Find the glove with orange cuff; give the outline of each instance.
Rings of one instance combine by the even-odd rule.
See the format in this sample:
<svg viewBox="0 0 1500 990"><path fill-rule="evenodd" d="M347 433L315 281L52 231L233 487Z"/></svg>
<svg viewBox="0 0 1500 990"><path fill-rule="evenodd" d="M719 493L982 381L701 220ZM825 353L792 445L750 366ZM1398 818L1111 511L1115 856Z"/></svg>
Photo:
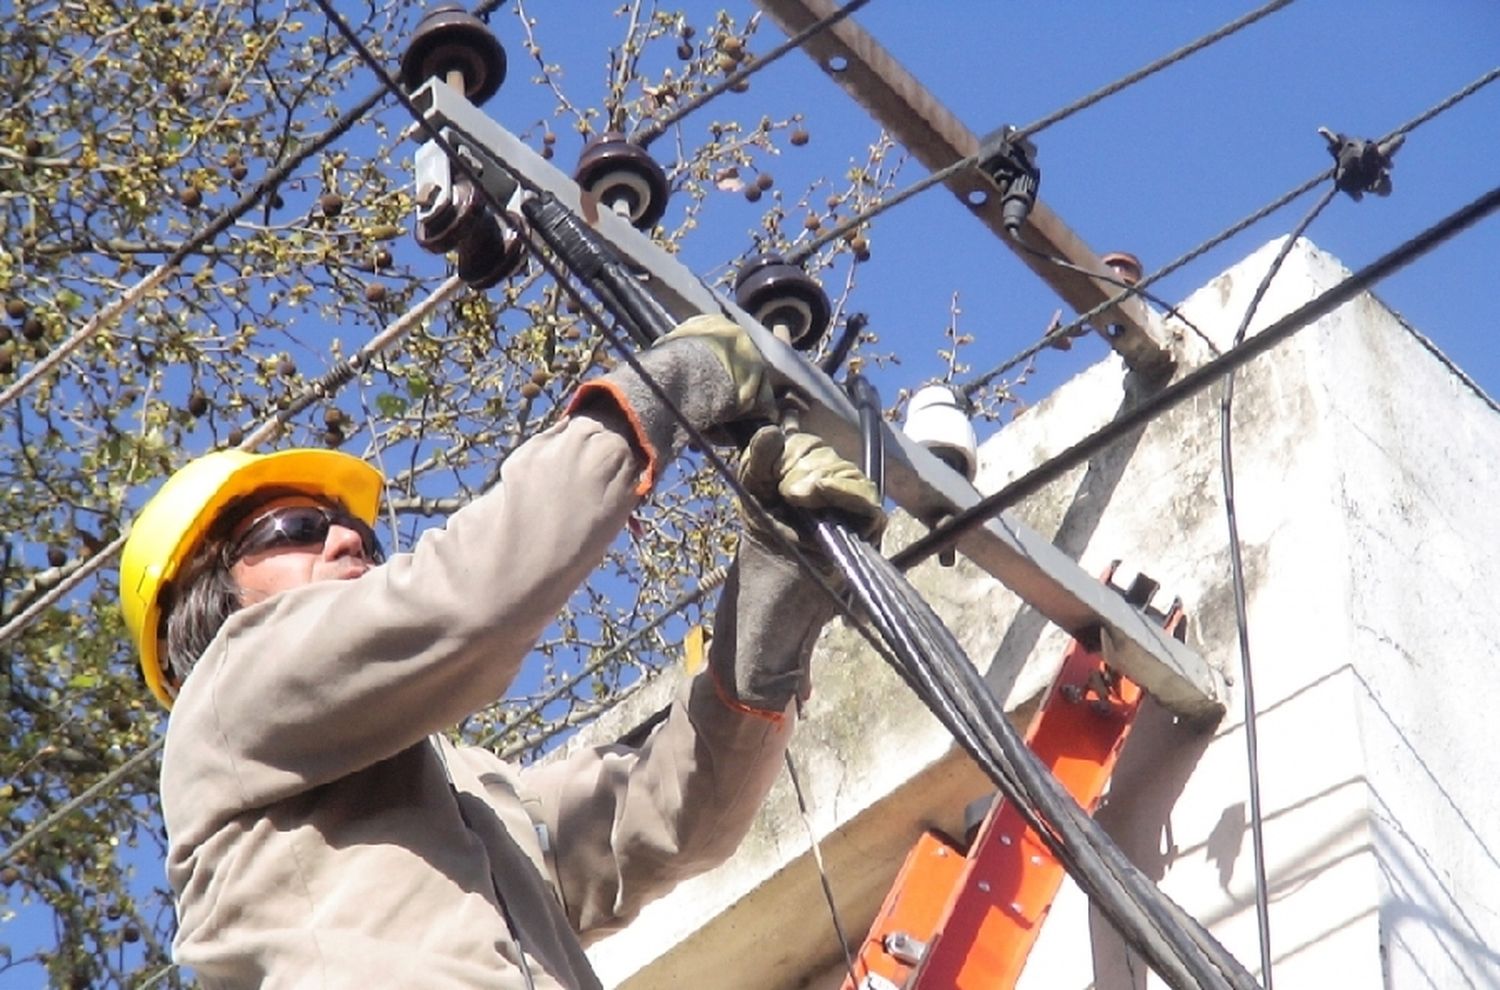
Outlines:
<svg viewBox="0 0 1500 990"><path fill-rule="evenodd" d="M623 362L607 374L582 385L568 407L572 413L608 397L630 423L635 440L648 461L640 486L643 493L654 484L663 466L685 445L690 436L670 407L675 406L695 429L703 431L744 419L769 419L774 412L774 397L764 361L745 331L727 317L703 314L686 321L637 357L646 377ZM660 394L647 383L646 376L660 389Z"/></svg>

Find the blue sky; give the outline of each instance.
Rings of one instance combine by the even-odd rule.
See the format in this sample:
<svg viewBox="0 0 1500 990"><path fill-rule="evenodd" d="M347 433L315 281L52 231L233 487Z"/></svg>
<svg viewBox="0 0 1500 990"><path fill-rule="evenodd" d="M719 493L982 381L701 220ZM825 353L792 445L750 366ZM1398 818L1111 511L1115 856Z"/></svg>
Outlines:
<svg viewBox="0 0 1500 990"><path fill-rule="evenodd" d="M1044 201L1095 251L1131 250L1150 272L1330 165L1318 126L1367 137L1379 137L1500 63L1500 5L1486 0L1300 0L1287 9L1036 136ZM1007 0L874 0L856 18L979 135L1005 124L1025 125L1250 10L1255 3L1024 3ZM977 338L964 359L978 373L1040 336L1060 301L945 190L936 188L878 218L871 229L872 260L863 266L854 302L903 362L880 377L888 401L896 387L918 385L941 368L936 355L956 292L964 331ZM1355 269L1491 187L1500 172L1500 82L1414 132L1397 155L1390 198L1337 199L1307 236ZM1377 293L1494 396L1500 396L1500 357L1489 293L1500 261L1500 217L1493 217L1377 288ZM755 77L748 94L732 95L683 124L693 134L715 117L805 114L811 142L764 163L790 195L820 176L841 173L877 136L877 127L804 56L795 53ZM598 0L532 0L547 58L565 65L563 84L577 103L596 106L603 88L605 50L623 28ZM1175 302L1295 224L1312 202L1310 195L1157 285L1155 292ZM686 258L704 269L745 251L761 210L726 192L687 245ZM532 84L515 19L505 10L493 22L511 55L511 79L486 110L519 132L548 111L550 96ZM1045 352L1029 401L1108 351L1093 338L1065 353ZM756 9L746 0L705 3L684 4L700 31L722 5L741 21ZM762 53L783 37L767 23L751 47ZM557 160L570 164L577 148L563 133ZM925 174L913 163L897 179L904 186Z"/></svg>
<svg viewBox="0 0 1500 990"><path fill-rule="evenodd" d="M1036 136L1044 201L1095 251L1129 250L1152 271L1331 165L1319 127L1376 138L1405 123L1500 63L1500 6L1479 0L1442 0L1418 5L1387 0L1303 0ZM873 0L856 18L978 135L1006 124L1024 125L1259 6L1253 3L1047 4ZM905 364L881 383L889 391L935 373L952 295L958 293L963 329L976 337L967 359L975 372L992 366L1040 336L1059 300L947 192L939 187L879 217L871 228L872 259L864 268L855 302ZM1500 173L1500 87L1499 81L1412 133L1396 157L1390 198L1336 199L1307 234L1354 270L1486 190ZM1483 307L1500 253L1500 217L1490 219L1376 288L1379 294L1493 395L1500 394L1500 354ZM689 131L717 115L804 112L812 141L768 163L783 190L847 166L877 134L865 114L802 55L795 53L755 77L750 90L687 120ZM556 3L537 8L539 40L569 69L564 85L595 93L603 69L590 46L620 29L612 18L582 15L562 28ZM1174 302L1295 224L1312 204L1315 191L1155 286L1156 293ZM742 251L759 210L727 194L688 249L690 259L723 259ZM1108 351L1096 337L1066 354L1044 354L1029 401ZM513 50L513 81L486 110L503 120L510 88L525 86L511 18L499 15L494 23ZM751 49L764 52L783 37L768 23ZM925 174L914 162L899 177L902 186ZM693 3L701 27L717 4ZM729 9L743 19L755 10L743 2Z"/></svg>

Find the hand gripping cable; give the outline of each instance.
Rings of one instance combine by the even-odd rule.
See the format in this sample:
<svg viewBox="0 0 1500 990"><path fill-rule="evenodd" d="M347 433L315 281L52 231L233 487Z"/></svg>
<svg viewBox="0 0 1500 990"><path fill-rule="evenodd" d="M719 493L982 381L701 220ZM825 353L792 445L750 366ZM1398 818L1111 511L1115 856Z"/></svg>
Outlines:
<svg viewBox="0 0 1500 990"><path fill-rule="evenodd" d="M1122 853L1041 764L1006 717L999 702L954 637L898 569L834 518L815 518L800 523L844 576L858 627L873 626L880 652L1001 790L1121 933L1174 988L1249 990L1257 985L1251 974L1198 923L1156 888ZM609 247L576 216L548 193L529 198L520 207L535 233L569 272L586 285L638 345L648 345L671 330L675 322ZM864 417L866 471L878 471L878 444L868 441L876 425L869 415ZM873 391L856 380L853 389L857 406L868 408Z"/></svg>

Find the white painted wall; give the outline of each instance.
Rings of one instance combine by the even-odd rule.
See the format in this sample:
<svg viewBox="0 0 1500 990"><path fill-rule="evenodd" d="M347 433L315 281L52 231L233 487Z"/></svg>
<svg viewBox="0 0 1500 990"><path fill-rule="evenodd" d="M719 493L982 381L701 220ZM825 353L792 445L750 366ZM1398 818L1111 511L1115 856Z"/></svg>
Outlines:
<svg viewBox="0 0 1500 990"><path fill-rule="evenodd" d="M1500 696L1500 664L1491 645L1497 598L1487 577L1500 566L1500 413L1375 300L1360 298L1242 370L1237 380L1233 425L1236 499L1246 569L1276 984L1281 987L1489 987L1500 979L1500 803L1490 701ZM1100 818L1139 865L1251 968L1259 969L1244 727L1220 472L1217 389L1169 413L1027 502L1019 514L1097 573L1116 557L1150 574L1188 604L1192 646L1235 678L1230 714L1208 735L1192 733L1149 704L1124 755ZM814 661L818 688L794 749L845 928L862 934L912 839L925 826L958 829L964 802L988 789L905 689L846 630L832 629ZM841 966L803 822L784 783L740 855L726 868L685 885L591 953L607 984L632 988L837 986ZM1051 678L1066 640L974 568L928 565L917 579L1013 708L1028 703ZM1128 397L1122 366L1110 359L1069 383L984 444L979 487L992 490L1111 418ZM1137 988L1155 984L1070 885L1059 899L1021 983L1026 988ZM1226 346L1277 241L1200 290L1180 309L1219 346ZM1333 259L1299 242L1260 308L1258 329L1344 276ZM1184 330L1185 361L1202 361L1209 346Z"/></svg>

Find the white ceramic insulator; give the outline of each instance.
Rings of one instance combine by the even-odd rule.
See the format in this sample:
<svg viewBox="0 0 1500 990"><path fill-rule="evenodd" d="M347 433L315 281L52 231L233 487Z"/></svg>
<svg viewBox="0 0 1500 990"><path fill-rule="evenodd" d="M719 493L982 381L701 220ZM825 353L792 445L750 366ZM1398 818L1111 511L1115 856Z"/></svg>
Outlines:
<svg viewBox="0 0 1500 990"><path fill-rule="evenodd" d="M903 430L910 439L928 449L961 472L971 482L977 469L977 438L962 400L949 386L931 385L918 390L910 401Z"/></svg>
<svg viewBox="0 0 1500 990"><path fill-rule="evenodd" d="M645 179L627 169L607 174L596 186L600 200L618 215L632 223L638 221L651 201L651 189Z"/></svg>

